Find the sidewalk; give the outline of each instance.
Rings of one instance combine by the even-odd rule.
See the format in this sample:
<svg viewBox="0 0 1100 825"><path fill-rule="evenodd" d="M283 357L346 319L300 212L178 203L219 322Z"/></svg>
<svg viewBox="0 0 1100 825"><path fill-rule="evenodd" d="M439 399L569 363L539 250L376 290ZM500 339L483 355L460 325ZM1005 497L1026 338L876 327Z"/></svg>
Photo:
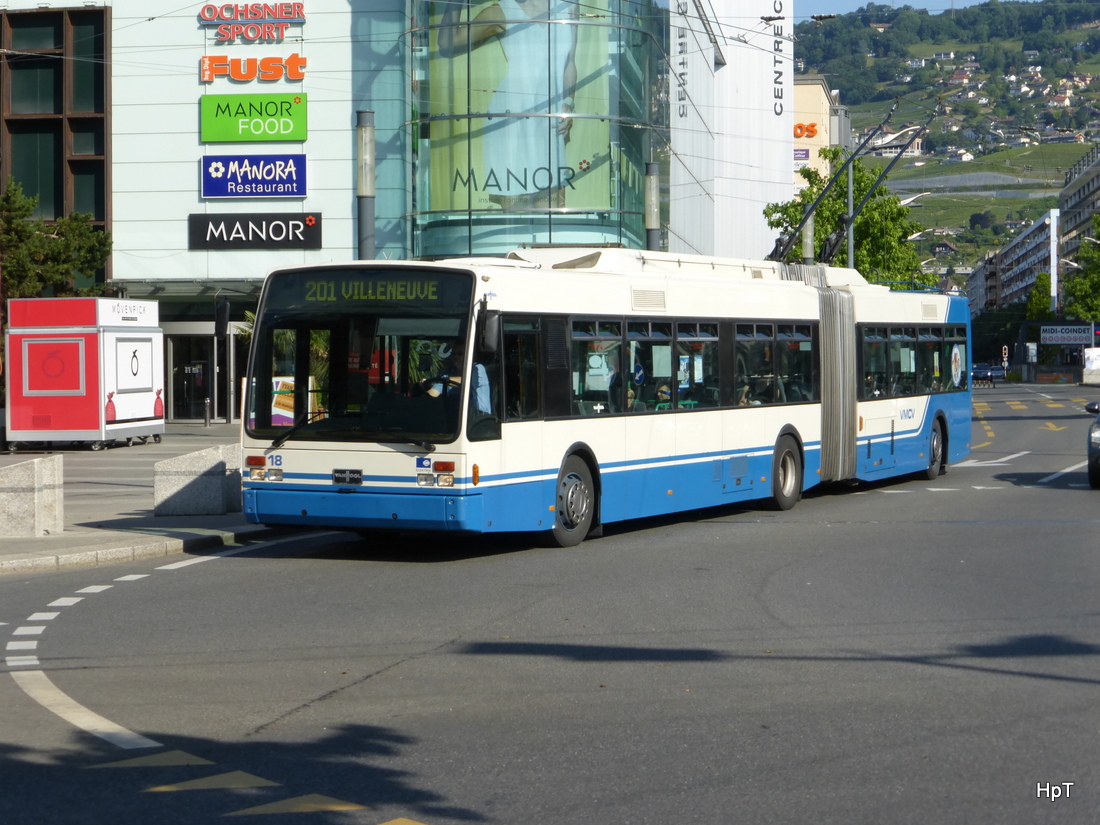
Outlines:
<svg viewBox="0 0 1100 825"><path fill-rule="evenodd" d="M249 536L256 537L276 532L261 525L247 523L242 513L211 516L154 516L154 466L157 462L217 445L238 442L239 424L168 424L160 445L150 441L126 447L124 441L103 451L92 451L88 445L58 444L49 449L0 454L0 468L48 454L63 454L64 498L64 530L61 534L41 537L0 537L0 575L63 570L142 558L161 557L229 544Z"/></svg>

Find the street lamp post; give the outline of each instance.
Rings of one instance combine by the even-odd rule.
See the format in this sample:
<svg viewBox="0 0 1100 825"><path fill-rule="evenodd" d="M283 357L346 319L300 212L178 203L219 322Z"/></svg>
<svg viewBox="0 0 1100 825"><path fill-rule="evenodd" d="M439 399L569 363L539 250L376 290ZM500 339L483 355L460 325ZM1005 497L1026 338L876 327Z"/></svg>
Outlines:
<svg viewBox="0 0 1100 825"><path fill-rule="evenodd" d="M357 114L356 132L357 154L357 206L358 256L359 260L371 260L375 258L375 145L374 112L361 110Z"/></svg>

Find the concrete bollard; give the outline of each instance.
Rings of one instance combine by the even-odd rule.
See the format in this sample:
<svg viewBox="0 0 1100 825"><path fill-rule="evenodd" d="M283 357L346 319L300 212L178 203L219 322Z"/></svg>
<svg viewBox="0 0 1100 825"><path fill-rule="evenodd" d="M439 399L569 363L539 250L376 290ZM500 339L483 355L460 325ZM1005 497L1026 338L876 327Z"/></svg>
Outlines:
<svg viewBox="0 0 1100 825"><path fill-rule="evenodd" d="M0 521L4 526L5 534L10 536L37 537L63 533L64 527L63 480L63 455L51 455L0 468Z"/></svg>
<svg viewBox="0 0 1100 825"><path fill-rule="evenodd" d="M214 447L158 462L154 466L154 516L217 515L241 511L240 457L241 449L239 445L234 444Z"/></svg>

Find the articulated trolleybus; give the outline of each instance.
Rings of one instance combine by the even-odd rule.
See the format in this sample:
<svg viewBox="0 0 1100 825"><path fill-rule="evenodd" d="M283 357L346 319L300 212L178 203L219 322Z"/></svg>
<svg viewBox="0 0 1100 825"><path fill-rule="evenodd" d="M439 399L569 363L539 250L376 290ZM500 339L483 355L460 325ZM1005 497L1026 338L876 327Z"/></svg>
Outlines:
<svg viewBox="0 0 1100 825"><path fill-rule="evenodd" d="M815 484L919 474L931 479L970 451L969 311L965 297L871 286L854 269L684 256L619 249L545 248L515 251L506 258L415 262L362 261L274 270L266 279L255 324L243 421L244 509L249 522L338 528L541 533L553 544L573 546L611 522L760 499L786 510Z"/></svg>

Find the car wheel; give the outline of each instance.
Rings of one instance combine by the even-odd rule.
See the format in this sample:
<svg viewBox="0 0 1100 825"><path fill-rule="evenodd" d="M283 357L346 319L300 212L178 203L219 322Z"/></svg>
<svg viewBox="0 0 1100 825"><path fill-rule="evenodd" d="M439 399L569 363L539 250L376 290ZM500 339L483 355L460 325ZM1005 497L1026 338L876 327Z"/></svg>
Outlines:
<svg viewBox="0 0 1100 825"><path fill-rule="evenodd" d="M1090 462L1088 466L1088 478L1090 489L1100 489L1100 465Z"/></svg>

